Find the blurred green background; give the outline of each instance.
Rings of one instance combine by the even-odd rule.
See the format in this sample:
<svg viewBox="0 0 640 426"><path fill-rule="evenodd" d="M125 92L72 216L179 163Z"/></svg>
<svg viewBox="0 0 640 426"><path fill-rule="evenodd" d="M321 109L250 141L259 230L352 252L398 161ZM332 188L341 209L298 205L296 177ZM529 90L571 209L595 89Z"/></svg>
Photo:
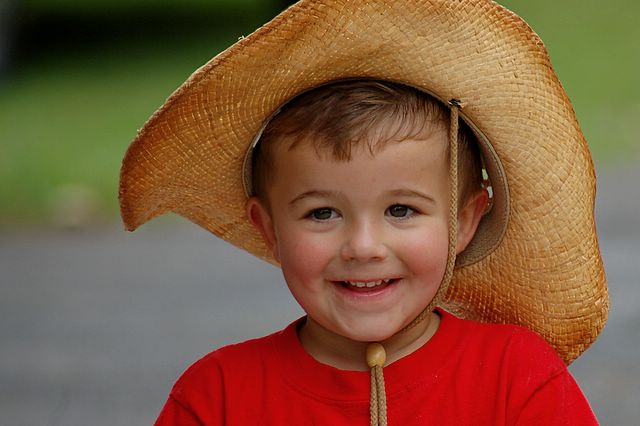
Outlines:
<svg viewBox="0 0 640 426"><path fill-rule="evenodd" d="M287 1L265 0L90 0L36 0L22 1L0 0L0 227L60 226L69 227L117 221L117 186L120 161L130 141L146 119L190 73L240 36L250 32L286 6ZM525 18L546 43L554 66L570 97L598 165L608 167L638 153L636 124L640 115L640 55L638 50L640 3L630 0L611 0L607 3L590 0L502 0L503 4Z"/></svg>

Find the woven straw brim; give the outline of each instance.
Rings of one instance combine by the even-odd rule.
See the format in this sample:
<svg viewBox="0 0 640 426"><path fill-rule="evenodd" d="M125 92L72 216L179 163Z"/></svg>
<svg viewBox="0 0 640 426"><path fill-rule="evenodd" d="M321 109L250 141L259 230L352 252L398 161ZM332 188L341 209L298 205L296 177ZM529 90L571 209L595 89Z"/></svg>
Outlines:
<svg viewBox="0 0 640 426"><path fill-rule="evenodd" d="M483 229L502 229L498 238L476 260L457 269L442 306L463 317L489 322L522 324L544 336L569 363L592 343L605 324L608 308L607 288L594 225L595 178L591 157L568 99L553 70L542 42L520 18L493 2L482 0L432 0L393 2L382 0L314 0L299 2L254 33L235 44L196 71L147 122L127 152L121 172L120 200L123 219L129 231L168 211L176 212L233 244L265 260L272 260L261 238L245 217L246 196L243 189L243 160L250 145L268 117L291 98L320 84L350 78L368 78L400 82L434 94L441 99L461 99L465 118L489 141L506 176L507 203L498 193L496 200L506 212L491 216L498 225L483 225Z"/></svg>

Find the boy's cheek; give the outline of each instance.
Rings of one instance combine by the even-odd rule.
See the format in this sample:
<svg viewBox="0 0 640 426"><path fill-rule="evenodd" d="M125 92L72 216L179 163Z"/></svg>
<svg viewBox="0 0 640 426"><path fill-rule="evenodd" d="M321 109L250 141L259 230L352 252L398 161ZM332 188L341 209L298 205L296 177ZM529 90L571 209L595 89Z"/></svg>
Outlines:
<svg viewBox="0 0 640 426"><path fill-rule="evenodd" d="M290 235L286 238L279 239L276 249L282 269L287 268L301 272L310 272L325 265L333 257L332 252L331 243L322 239L306 239L300 238L295 235Z"/></svg>

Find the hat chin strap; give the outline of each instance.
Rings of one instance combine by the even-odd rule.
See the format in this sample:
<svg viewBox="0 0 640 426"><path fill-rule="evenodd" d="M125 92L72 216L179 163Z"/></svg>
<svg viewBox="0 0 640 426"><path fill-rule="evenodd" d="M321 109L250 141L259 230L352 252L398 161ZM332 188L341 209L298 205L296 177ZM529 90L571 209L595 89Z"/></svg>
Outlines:
<svg viewBox="0 0 640 426"><path fill-rule="evenodd" d="M398 333L405 332L414 327L425 319L439 303L448 288L453 275L456 260L458 200L458 139L459 111L462 107L461 101L452 98L449 102L451 109L448 140L449 146L449 177L450 189L449 193L448 254L446 269L441 283L434 297L422 312L409 324ZM367 363L371 370L370 411L370 426L387 426L386 392L384 382L383 367L386 361L386 351L381 343L370 343L366 350Z"/></svg>

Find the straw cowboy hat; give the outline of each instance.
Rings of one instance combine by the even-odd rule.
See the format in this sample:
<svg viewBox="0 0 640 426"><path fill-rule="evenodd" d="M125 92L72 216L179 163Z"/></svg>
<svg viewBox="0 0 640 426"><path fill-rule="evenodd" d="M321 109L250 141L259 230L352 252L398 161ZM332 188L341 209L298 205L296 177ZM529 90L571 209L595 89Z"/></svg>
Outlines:
<svg viewBox="0 0 640 426"><path fill-rule="evenodd" d="M472 244L461 256L440 305L459 316L489 322L521 324L541 334L569 364L593 342L605 324L608 308L607 286L595 231L594 216L595 177L591 157L570 102L551 66L545 47L528 25L510 11L488 0L302 0L250 35L242 39L194 72L146 123L132 143L123 162L120 187L121 213L127 229L133 230L154 217L172 210L229 242L267 261L273 261L261 238L245 216L247 154L268 119L287 101L316 86L351 78L386 80L405 84L429 93L445 102L456 98L463 107L460 114L478 136L493 190L493 208L483 219Z"/></svg>

